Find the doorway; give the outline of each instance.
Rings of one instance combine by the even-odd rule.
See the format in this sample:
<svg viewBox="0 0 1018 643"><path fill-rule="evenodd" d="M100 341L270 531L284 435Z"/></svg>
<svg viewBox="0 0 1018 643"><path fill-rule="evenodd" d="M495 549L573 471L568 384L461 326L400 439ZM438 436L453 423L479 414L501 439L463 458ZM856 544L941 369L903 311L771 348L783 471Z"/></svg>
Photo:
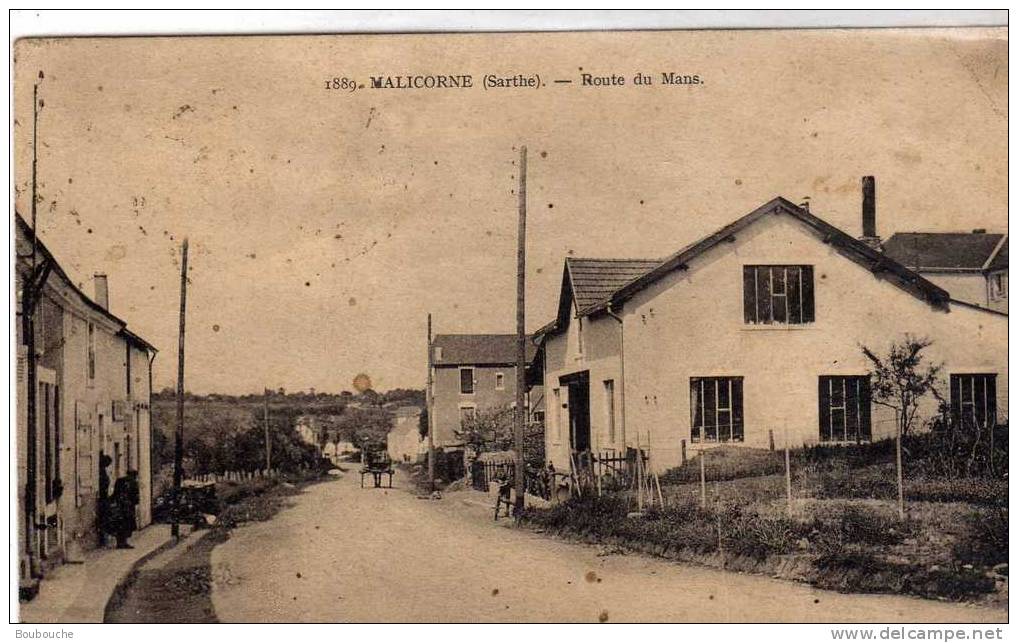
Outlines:
<svg viewBox="0 0 1018 643"><path fill-rule="evenodd" d="M560 378L560 384L567 387L568 393L568 404L571 452L582 453L591 449L589 389L589 371L583 371L578 373L568 375Z"/></svg>

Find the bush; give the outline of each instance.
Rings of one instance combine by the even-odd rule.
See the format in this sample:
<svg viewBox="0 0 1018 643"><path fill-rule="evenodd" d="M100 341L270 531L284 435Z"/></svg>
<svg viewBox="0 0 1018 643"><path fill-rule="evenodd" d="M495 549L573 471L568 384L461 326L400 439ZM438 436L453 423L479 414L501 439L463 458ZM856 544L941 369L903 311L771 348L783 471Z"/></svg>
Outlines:
<svg viewBox="0 0 1018 643"><path fill-rule="evenodd" d="M808 542L813 568L808 574L809 582L819 587L849 592L906 593L929 597L972 598L995 590L994 581L975 569L965 569L964 565L987 566L1007 561L1007 509L997 508L972 513L963 542L956 546L954 565L943 568L891 561L872 552L876 548L900 545L920 531L917 522L899 520L891 508L846 504L819 509L811 520L805 522L778 515L769 515L737 504L702 510L696 502L680 502L663 509L652 507L641 517L627 518L633 499L621 494L611 496L575 498L546 509L527 508L524 518L531 523L600 540L618 538L631 545L651 545L660 553L670 551L693 555L709 555L718 551L720 528L724 553L763 562L775 557L799 553Z"/></svg>
<svg viewBox="0 0 1018 643"><path fill-rule="evenodd" d="M759 515L756 511L744 512L735 507L720 513L725 550L735 554L749 557L762 562L771 556L790 554L798 550L798 542L807 532L806 526L802 523L784 517Z"/></svg>
<svg viewBox="0 0 1018 643"><path fill-rule="evenodd" d="M983 574L964 568L956 568L929 570L919 568L913 571L907 580L907 590L911 593L928 597L945 597L957 600L977 597L995 590L995 582Z"/></svg>
<svg viewBox="0 0 1018 643"><path fill-rule="evenodd" d="M927 568L913 564L896 563L880 559L869 553L853 551L820 556L814 563L819 573L812 583L823 588L854 592L883 593L887 592L906 593L927 597L945 597L957 600L976 597L993 591L996 587L993 580L975 571L962 568Z"/></svg>
<svg viewBox="0 0 1018 643"><path fill-rule="evenodd" d="M684 550L698 554L710 554L718 550L718 538L716 517L713 512L702 510L697 503L678 503L663 510L657 507L650 508L642 518L626 518L616 530L616 535L631 540L660 545L675 551Z"/></svg>
<svg viewBox="0 0 1018 643"><path fill-rule="evenodd" d="M850 504L818 511L813 528L815 537L821 550L828 551L837 551L845 546L854 545L875 545L886 546L899 544L905 539L914 535L919 527L912 521L902 521L888 509Z"/></svg>
<svg viewBox="0 0 1018 643"><path fill-rule="evenodd" d="M526 508L524 518L532 522L549 528L566 529L577 533L604 536L612 535L618 525L625 521L628 510L627 504L620 496L584 496L554 505L549 509L540 509Z"/></svg>
<svg viewBox="0 0 1018 643"><path fill-rule="evenodd" d="M1008 562L1009 551L1008 532L1008 509L1004 507L996 507L991 509L973 512L968 519L964 532L953 549L954 557L963 563L983 567L991 567L997 564Z"/></svg>

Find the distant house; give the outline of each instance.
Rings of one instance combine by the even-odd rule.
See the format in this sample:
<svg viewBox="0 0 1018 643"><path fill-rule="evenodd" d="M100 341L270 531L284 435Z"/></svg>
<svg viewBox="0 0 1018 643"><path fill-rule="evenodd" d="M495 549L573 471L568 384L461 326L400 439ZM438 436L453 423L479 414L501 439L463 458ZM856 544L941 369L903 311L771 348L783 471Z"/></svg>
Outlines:
<svg viewBox="0 0 1018 643"><path fill-rule="evenodd" d="M432 340L433 384L432 414L431 421L435 433L434 441L437 448L462 444L456 433L463 423L482 410L514 405L516 392L516 336L511 334L438 334ZM528 336L526 352L527 361L533 360L537 348ZM542 399L541 390L530 390L528 399ZM528 403L528 420L532 419L533 412L543 410Z"/></svg>
<svg viewBox="0 0 1018 643"><path fill-rule="evenodd" d="M323 448L323 456L331 460L334 464L338 464L344 456L354 453L356 449L352 442L341 440L327 442Z"/></svg>
<svg viewBox="0 0 1018 643"><path fill-rule="evenodd" d="M295 422L295 429L302 442L319 447L319 424L317 420L314 416L309 416L305 415L297 418Z"/></svg>
<svg viewBox="0 0 1018 643"><path fill-rule="evenodd" d="M17 300L17 340L16 427L19 576L21 587L30 593L47 568L67 560L81 559L82 553L98 544L96 521L100 454L112 458L108 473L112 481L132 470L138 472L140 491L137 519L142 528L151 522L152 488L151 368L157 349L127 328L127 323L110 312L108 278L100 273L94 276L95 297L88 297L69 277L43 242L35 240L35 282L41 285L31 302L25 302L23 285L33 277L33 230L16 214L15 231ZM34 364L29 359L29 337L34 338ZM33 310L31 327L25 322L26 305ZM29 424L30 412L36 420Z"/></svg>
<svg viewBox="0 0 1018 643"><path fill-rule="evenodd" d="M729 443L758 447L867 441L894 434L893 413L871 401L868 373L871 366L859 347L863 344L881 352L908 333L935 341L925 354L933 362L944 362L943 389L955 414L985 422L1007 417L1007 315L954 299L948 291L875 249L871 233L856 239L780 196L664 259L566 259L556 319L536 333L540 349L535 363L547 393L546 454L559 470L571 468L571 453L650 445L656 470L679 465L683 451ZM937 410L931 398L921 411L926 418Z"/></svg>
<svg viewBox="0 0 1018 643"><path fill-rule="evenodd" d="M390 457L393 461L404 462L416 462L421 455L427 453L426 441L422 438L420 427L421 408L416 406L402 406L393 410L393 427L387 435L387 450Z"/></svg>
<svg viewBox="0 0 1018 643"><path fill-rule="evenodd" d="M893 234L882 246L884 253L948 291L954 299L1007 313L1008 301L1008 238L1006 234L988 233L984 230L974 230L969 233L906 232Z"/></svg>

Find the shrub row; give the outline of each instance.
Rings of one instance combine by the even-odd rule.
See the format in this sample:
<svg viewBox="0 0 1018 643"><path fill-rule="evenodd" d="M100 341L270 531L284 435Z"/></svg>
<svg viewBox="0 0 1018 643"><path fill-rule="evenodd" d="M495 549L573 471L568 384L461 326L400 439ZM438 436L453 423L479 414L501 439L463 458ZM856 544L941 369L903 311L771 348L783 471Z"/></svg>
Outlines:
<svg viewBox="0 0 1018 643"><path fill-rule="evenodd" d="M957 598L977 596L994 590L994 582L979 571L962 567L967 564L983 568L1007 560L1007 510L976 512L968 524L964 547L955 551L955 564L946 569L884 560L864 549L899 545L918 534L919 526L911 521L900 521L889 508L846 505L819 508L809 520L795 520L782 515L763 514L740 505L701 509L697 503L677 503L664 509L653 508L640 517L627 515L632 504L620 495L572 499L547 509L528 509L524 518L532 524L601 541L620 540L636 548L672 553L687 558L724 552L726 561L734 561L737 570L740 559L761 563L797 553L812 562L812 571L805 579L819 587L859 592L891 592Z"/></svg>

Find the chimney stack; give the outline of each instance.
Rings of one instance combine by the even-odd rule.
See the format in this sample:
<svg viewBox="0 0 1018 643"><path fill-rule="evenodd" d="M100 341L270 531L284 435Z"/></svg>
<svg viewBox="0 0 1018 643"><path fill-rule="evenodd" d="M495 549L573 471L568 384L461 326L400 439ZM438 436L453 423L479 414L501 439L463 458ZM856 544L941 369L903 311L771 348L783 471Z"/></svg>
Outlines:
<svg viewBox="0 0 1018 643"><path fill-rule="evenodd" d="M107 275L102 273L94 273L94 280L95 302L105 310L109 311L109 296Z"/></svg>
<svg viewBox="0 0 1018 643"><path fill-rule="evenodd" d="M862 179L862 238L876 238L876 208L875 177L871 176L864 176Z"/></svg>
<svg viewBox="0 0 1018 643"><path fill-rule="evenodd" d="M875 177L871 176L863 176L861 181L862 187L862 236L858 239L875 250L882 251L882 247L881 240L876 231L876 208Z"/></svg>

